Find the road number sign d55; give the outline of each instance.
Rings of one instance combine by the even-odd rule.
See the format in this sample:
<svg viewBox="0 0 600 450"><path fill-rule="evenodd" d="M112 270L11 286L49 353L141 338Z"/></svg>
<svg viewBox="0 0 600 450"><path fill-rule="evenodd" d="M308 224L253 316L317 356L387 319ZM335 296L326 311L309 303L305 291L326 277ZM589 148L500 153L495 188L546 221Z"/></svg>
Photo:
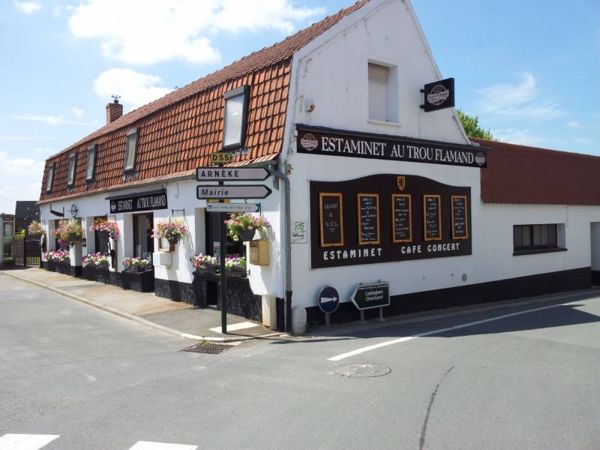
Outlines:
<svg viewBox="0 0 600 450"><path fill-rule="evenodd" d="M218 153L213 153L209 156L211 156L211 163L214 164L226 164L231 162L233 158L231 153L221 152L216 152Z"/></svg>

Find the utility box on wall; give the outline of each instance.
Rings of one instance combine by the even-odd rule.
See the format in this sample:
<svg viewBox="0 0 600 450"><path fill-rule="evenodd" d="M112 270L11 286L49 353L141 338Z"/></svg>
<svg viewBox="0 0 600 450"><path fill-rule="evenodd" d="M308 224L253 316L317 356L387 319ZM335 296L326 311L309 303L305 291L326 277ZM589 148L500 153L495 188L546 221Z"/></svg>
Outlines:
<svg viewBox="0 0 600 450"><path fill-rule="evenodd" d="M257 240L255 241L250 241L249 247L250 263L254 265L264 266L268 266L270 264L269 257L269 240Z"/></svg>

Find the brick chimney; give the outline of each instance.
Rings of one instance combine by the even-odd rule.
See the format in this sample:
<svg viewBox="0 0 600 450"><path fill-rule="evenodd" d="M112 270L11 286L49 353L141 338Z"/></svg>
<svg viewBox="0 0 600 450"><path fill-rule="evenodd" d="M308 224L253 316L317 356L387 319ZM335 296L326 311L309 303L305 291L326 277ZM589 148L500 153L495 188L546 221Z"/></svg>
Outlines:
<svg viewBox="0 0 600 450"><path fill-rule="evenodd" d="M106 105L106 114L107 124L109 124L116 120L123 115L123 105L118 102L118 96L113 96L114 102L110 103Z"/></svg>

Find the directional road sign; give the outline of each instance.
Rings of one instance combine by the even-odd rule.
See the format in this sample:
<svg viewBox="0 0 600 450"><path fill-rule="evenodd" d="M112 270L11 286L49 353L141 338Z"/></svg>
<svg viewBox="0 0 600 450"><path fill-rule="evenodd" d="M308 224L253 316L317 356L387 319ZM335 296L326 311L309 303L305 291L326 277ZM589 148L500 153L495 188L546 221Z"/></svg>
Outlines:
<svg viewBox="0 0 600 450"><path fill-rule="evenodd" d="M244 181L255 180L262 181L269 177L269 173L265 168L259 167L242 167L236 168L214 167L199 167L197 170L197 181Z"/></svg>
<svg viewBox="0 0 600 450"><path fill-rule="evenodd" d="M263 185L243 185L225 186L213 185L209 186L203 185L197 185L197 198L200 199L260 199L265 198L271 194L272 190Z"/></svg>
<svg viewBox="0 0 600 450"><path fill-rule="evenodd" d="M379 282L375 283L367 283L358 285L351 297L351 300L359 310L363 310L382 307L390 305L389 288L389 283L385 282Z"/></svg>
<svg viewBox="0 0 600 450"><path fill-rule="evenodd" d="M260 212L260 204L254 203L242 203L238 204L232 203L208 203L206 210L210 212L216 212L237 213Z"/></svg>

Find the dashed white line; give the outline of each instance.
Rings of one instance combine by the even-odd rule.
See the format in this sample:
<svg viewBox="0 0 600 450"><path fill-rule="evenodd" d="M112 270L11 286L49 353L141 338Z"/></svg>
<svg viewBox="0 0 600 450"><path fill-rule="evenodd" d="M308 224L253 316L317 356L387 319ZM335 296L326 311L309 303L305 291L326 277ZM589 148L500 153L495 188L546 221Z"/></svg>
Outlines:
<svg viewBox="0 0 600 450"><path fill-rule="evenodd" d="M196 450L198 446L192 445L174 444L166 443L162 443L146 441L139 441L133 446L128 450Z"/></svg>
<svg viewBox="0 0 600 450"><path fill-rule="evenodd" d="M327 359L330 361L336 362L347 358L389 346L410 341L422 337L429 336L460 329L500 320L507 318L544 310L567 305L571 303L564 303L566 304L561 304L542 307L503 315L477 321L467 323L445 328L433 330L417 334L375 344L359 348L352 351L340 354Z"/></svg>

